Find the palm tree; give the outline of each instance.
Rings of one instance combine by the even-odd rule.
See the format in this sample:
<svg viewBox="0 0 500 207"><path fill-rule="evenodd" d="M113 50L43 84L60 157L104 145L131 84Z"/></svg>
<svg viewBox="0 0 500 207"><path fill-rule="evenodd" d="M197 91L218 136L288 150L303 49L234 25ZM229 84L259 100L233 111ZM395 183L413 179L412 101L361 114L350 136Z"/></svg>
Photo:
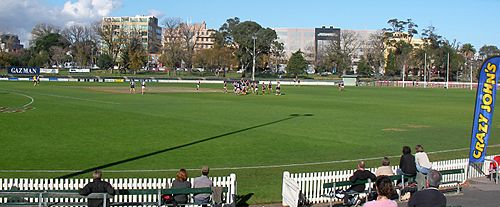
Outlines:
<svg viewBox="0 0 500 207"><path fill-rule="evenodd" d="M469 60L473 58L475 53L476 53L476 50L473 45L469 43L465 43L460 49L460 52L465 56L467 60Z"/></svg>

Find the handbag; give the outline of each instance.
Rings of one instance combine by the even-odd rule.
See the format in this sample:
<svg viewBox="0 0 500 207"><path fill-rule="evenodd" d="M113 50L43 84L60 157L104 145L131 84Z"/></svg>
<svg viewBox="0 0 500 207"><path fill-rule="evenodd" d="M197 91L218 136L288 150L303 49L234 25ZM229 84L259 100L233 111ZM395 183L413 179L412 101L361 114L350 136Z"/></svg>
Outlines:
<svg viewBox="0 0 500 207"><path fill-rule="evenodd" d="M161 194L162 204L164 205L173 204L173 206L177 206L174 198L173 195L169 194L163 194L162 196Z"/></svg>

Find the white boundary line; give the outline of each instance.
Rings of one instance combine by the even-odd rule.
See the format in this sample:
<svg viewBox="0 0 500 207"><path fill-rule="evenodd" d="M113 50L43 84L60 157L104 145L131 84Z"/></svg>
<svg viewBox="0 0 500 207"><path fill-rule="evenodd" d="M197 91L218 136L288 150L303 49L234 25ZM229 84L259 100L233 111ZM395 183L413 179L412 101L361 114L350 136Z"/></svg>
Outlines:
<svg viewBox="0 0 500 207"><path fill-rule="evenodd" d="M231 167L221 167L209 168L212 170L232 170L255 169L280 168L285 167L291 167L306 166L327 164L344 163L363 161L374 160L380 160L384 157L370 157L372 158L367 158L344 160L326 161L322 162L300 163L289 164L275 165L253 166ZM82 170L0 170L0 173L69 173L78 172ZM174 169L163 169L141 170L103 170L103 172L112 173L122 173L127 172L131 173L148 172L174 172L178 171L178 168ZM439 151L429 152L426 154L435 154L458 151L469 150L469 148L458 148L460 149L441 150ZM394 155L392 156L385 156L392 158L399 157L402 155ZM500 144L487 146L490 147L500 147ZM193 169L185 169L188 170L200 170L197 168Z"/></svg>
<svg viewBox="0 0 500 207"><path fill-rule="evenodd" d="M25 108L29 106L34 103L34 98L28 95L20 93L7 90L3 89L0 90L2 90L12 94L16 94L22 96L23 96L30 99L30 102L20 107L14 107L17 108Z"/></svg>
<svg viewBox="0 0 500 207"><path fill-rule="evenodd" d="M68 99L79 100L93 102L108 104L120 104L120 103L104 101L102 101L90 99L81 98L68 96L58 95L53 94L39 93L30 91L30 93L39 95L50 96L60 98L64 98ZM6 91L11 92L15 91L18 92L20 91L14 90L3 90Z"/></svg>

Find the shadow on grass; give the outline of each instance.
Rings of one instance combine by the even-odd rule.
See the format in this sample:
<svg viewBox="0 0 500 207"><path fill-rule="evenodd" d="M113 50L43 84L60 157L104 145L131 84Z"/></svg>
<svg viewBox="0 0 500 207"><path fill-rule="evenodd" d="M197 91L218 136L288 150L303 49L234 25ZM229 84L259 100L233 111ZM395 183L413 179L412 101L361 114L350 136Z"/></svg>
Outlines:
<svg viewBox="0 0 500 207"><path fill-rule="evenodd" d="M160 150L142 155L137 156L122 160L90 168L80 171L57 177L58 179L62 179L74 177L80 175L94 171L99 169L103 169L129 162L152 156L170 151L179 149L216 139L235 134L262 127L278 123L292 119L304 116L304 117L309 116L313 116L313 114L290 114L289 117L270 122L250 127L218 135L189 143Z"/></svg>

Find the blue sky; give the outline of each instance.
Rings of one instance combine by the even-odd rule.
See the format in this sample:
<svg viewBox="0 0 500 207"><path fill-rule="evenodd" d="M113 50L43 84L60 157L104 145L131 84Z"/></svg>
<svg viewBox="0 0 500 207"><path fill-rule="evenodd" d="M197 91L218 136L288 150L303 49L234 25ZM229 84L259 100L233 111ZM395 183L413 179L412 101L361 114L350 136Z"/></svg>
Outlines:
<svg viewBox="0 0 500 207"><path fill-rule="evenodd" d="M218 29L227 19L236 16L243 20L253 20L266 27L310 28L319 27L323 25L339 27L345 29L380 29L388 26L387 21L392 18L405 19L410 18L419 25L419 31L430 25L437 27L437 33L451 40L455 39L462 43L471 43L478 49L485 44L500 46L500 28L498 22L500 18L500 1L490 0L422 0L418 1L376 0L341 1L333 0L229 0L107 0L110 1L119 2L119 6L110 11L109 16L130 16L142 14L160 13L162 17L177 17L194 22L205 20L210 28ZM45 0L47 4L62 7L67 0ZM72 4L78 0L71 0ZM99 0L85 0L89 1L101 1Z"/></svg>

